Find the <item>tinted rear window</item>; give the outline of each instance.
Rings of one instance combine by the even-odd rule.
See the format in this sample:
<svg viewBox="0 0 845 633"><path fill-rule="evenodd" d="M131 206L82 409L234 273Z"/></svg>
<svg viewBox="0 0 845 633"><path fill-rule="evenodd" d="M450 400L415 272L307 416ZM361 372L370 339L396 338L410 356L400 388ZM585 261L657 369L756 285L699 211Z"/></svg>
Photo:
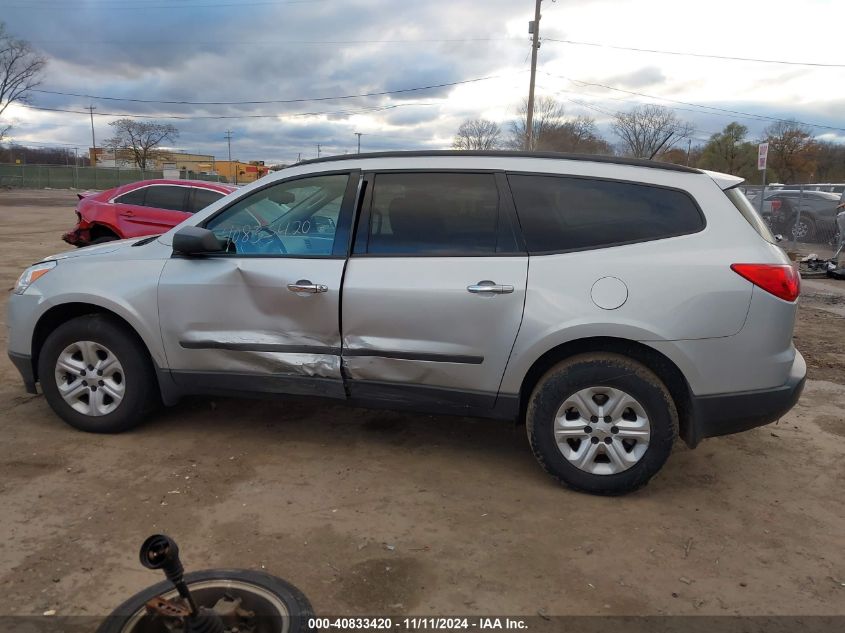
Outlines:
<svg viewBox="0 0 845 633"><path fill-rule="evenodd" d="M168 186L152 186L147 189L144 206L162 209L186 212L185 196L186 198L187 187Z"/></svg>
<svg viewBox="0 0 845 633"><path fill-rule="evenodd" d="M129 192L115 199L115 202L125 204L143 206L144 204L145 193L147 188L143 187Z"/></svg>
<svg viewBox="0 0 845 633"><path fill-rule="evenodd" d="M466 173L385 173L376 175L369 229L368 253L416 256L423 255L475 255L496 252L499 226L499 196L494 176L490 174Z"/></svg>
<svg viewBox="0 0 845 633"><path fill-rule="evenodd" d="M585 249L659 239L693 233L704 229L704 220L698 208L689 195L679 191L635 183L557 176L508 174L508 178L527 245L530 253L543 253Z"/></svg>
<svg viewBox="0 0 845 633"><path fill-rule="evenodd" d="M225 195L223 194L212 190L199 188L194 188L194 197L191 212L196 212L215 202Z"/></svg>

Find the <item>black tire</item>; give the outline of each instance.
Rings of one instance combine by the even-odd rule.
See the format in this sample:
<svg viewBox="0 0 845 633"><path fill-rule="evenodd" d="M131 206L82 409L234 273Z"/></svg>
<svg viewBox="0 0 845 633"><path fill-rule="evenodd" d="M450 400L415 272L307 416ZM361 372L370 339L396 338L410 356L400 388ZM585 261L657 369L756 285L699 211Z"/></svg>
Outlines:
<svg viewBox="0 0 845 633"><path fill-rule="evenodd" d="M219 580L224 581L239 581L256 586L273 595L284 604L290 614L289 633L306 633L317 630L309 626L309 622L314 616L313 610L308 600L300 590L284 580L263 572L237 569L213 569L187 573L184 579L189 588L199 582ZM135 594L115 609L102 623L95 633L124 633L124 627L133 614L143 610L146 602L156 596L173 591L173 585L168 581L162 581ZM275 618L276 614L259 613L257 615ZM161 633L167 633L166 627L161 623ZM225 585L221 584L221 595L225 590ZM210 608L214 604L199 604Z"/></svg>
<svg viewBox="0 0 845 633"><path fill-rule="evenodd" d="M623 355L611 353L590 353L572 357L554 366L539 380L529 400L526 419L527 435L533 454L542 467L557 480L575 490L602 495L618 495L633 491L645 485L662 467L670 454L678 432L678 413L670 393L660 379L644 365ZM556 414L566 399L582 389L595 386L612 387L626 392L640 403L649 419L651 433L647 448L638 462L626 470L612 474L595 474L582 470L566 459L558 447L554 432Z"/></svg>
<svg viewBox="0 0 845 633"><path fill-rule="evenodd" d="M161 402L154 371L147 350L134 333L128 332L125 326L105 315L94 314L81 316L66 322L55 329L46 339L38 356L38 374L44 396L53 410L70 425L83 431L101 433L116 433L128 430L141 422ZM78 341L92 341L108 348L118 358L123 369L122 379L125 384L125 395L114 410L102 416L89 416L73 409L60 395L55 376L57 358L66 347Z"/></svg>

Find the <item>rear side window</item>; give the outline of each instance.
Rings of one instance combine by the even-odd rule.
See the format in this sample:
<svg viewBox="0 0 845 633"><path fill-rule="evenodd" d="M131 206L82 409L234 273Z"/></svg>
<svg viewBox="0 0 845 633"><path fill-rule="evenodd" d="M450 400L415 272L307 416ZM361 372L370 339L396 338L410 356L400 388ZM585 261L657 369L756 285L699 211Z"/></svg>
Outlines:
<svg viewBox="0 0 845 633"><path fill-rule="evenodd" d="M193 202L191 206L190 212L195 212L200 210L222 198L224 194L212 190L199 188L193 188Z"/></svg>
<svg viewBox="0 0 845 633"><path fill-rule="evenodd" d="M773 244L777 243L777 240L772 233L769 227L761 217L756 208L750 202L742 191L735 187L724 191L729 199L744 218L763 238Z"/></svg>
<svg viewBox="0 0 845 633"><path fill-rule="evenodd" d="M660 239L698 232L704 228L704 220L700 211L689 195L680 191L635 183L571 177L509 174L508 177L529 253L545 253L585 249Z"/></svg>
<svg viewBox="0 0 845 633"><path fill-rule="evenodd" d="M147 188L144 206L149 207L186 212L186 195L188 191L187 187L167 186L152 186Z"/></svg>
<svg viewBox="0 0 845 633"><path fill-rule="evenodd" d="M146 187L142 187L129 192L115 199L115 202L125 204L140 206L144 206L145 193L147 189Z"/></svg>
<svg viewBox="0 0 845 633"><path fill-rule="evenodd" d="M478 173L382 173L375 176L369 228L367 253L415 256L430 255L479 255L496 253L499 231L499 195L494 175Z"/></svg>

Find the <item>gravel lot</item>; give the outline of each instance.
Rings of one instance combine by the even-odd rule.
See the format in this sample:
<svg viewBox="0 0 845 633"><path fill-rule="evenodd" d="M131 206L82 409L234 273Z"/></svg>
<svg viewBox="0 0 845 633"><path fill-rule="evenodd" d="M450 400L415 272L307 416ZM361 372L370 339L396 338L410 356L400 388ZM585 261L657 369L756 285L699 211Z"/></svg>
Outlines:
<svg viewBox="0 0 845 633"><path fill-rule="evenodd" d="M538 614L845 614L845 344L845 282L814 282L802 302L796 343L808 359L811 377L799 406L779 423L731 437L707 440L693 452L680 445L661 474L642 491L624 498L594 498L557 487L532 460L523 429L488 421L351 409L319 402L188 399L131 433L115 436L88 435L71 429L51 413L42 397L26 394L12 365L2 354L0 392L0 574L5 614L104 614L132 593L160 578L137 565L137 548L146 535L162 530L178 539L188 569L233 566L268 570L295 583L309 596L318 614ZM0 191L0 225L6 236L0 276L9 289L24 266L66 248L59 235L73 223L74 194L66 191Z"/></svg>

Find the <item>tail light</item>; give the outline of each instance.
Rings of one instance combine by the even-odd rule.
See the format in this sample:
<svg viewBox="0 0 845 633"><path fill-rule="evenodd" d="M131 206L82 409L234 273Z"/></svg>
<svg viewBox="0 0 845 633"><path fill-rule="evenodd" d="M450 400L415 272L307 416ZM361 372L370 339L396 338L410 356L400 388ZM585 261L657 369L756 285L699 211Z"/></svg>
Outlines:
<svg viewBox="0 0 845 633"><path fill-rule="evenodd" d="M741 263L730 266L732 270L755 285L783 300L790 302L796 301L800 293L800 275L792 265L762 264L751 264Z"/></svg>
<svg viewBox="0 0 845 633"><path fill-rule="evenodd" d="M771 209L773 213L779 211L783 203L779 200L772 200L771 203Z"/></svg>

